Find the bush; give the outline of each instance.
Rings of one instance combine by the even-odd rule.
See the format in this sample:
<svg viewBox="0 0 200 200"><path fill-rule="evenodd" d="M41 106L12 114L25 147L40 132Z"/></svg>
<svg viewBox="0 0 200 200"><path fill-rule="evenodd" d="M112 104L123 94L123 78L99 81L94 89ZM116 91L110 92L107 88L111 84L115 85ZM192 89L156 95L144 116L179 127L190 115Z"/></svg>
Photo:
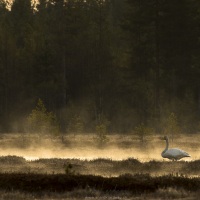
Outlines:
<svg viewBox="0 0 200 200"><path fill-rule="evenodd" d="M174 114L176 113L171 112L166 121L166 125L165 134L167 135L171 134L172 143L174 139L174 135L178 132L179 132L180 129L178 125L178 120L176 115Z"/></svg>
<svg viewBox="0 0 200 200"><path fill-rule="evenodd" d="M84 128L84 124L83 121L79 115L74 115L74 117L72 117L69 123L68 130L69 132L78 133L79 133L83 132Z"/></svg>
<svg viewBox="0 0 200 200"><path fill-rule="evenodd" d="M103 118L100 123L96 125L96 128L95 126L97 136L96 138L100 144L102 144L108 141L107 135L106 135L108 131L108 127L110 123L106 118Z"/></svg>
<svg viewBox="0 0 200 200"><path fill-rule="evenodd" d="M137 126L136 126L134 131L139 137L141 142L143 143L144 141L144 137L148 135L153 131L152 128L147 127L142 123L140 124Z"/></svg>
<svg viewBox="0 0 200 200"><path fill-rule="evenodd" d="M75 171L73 169L72 163L71 165L70 163L66 165L65 168L65 174L70 175L75 175Z"/></svg>
<svg viewBox="0 0 200 200"><path fill-rule="evenodd" d="M41 134L46 133L51 133L58 134L60 131L59 124L58 124L56 116L51 112L48 112L44 104L41 99L39 99L37 104L36 108L32 110L31 114L29 115L27 119L28 123L29 131Z"/></svg>

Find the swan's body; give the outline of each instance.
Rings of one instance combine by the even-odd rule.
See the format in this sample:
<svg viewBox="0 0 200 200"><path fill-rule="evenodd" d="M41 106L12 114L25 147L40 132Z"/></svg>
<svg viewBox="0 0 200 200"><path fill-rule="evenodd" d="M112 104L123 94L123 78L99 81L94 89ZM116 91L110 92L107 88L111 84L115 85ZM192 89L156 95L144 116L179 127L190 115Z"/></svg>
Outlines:
<svg viewBox="0 0 200 200"><path fill-rule="evenodd" d="M166 142L166 147L165 149L161 154L163 158L167 158L171 160L179 160L185 157L190 157L190 155L186 152L180 149L176 148L174 148L168 149L169 144L168 137L166 136L163 138Z"/></svg>

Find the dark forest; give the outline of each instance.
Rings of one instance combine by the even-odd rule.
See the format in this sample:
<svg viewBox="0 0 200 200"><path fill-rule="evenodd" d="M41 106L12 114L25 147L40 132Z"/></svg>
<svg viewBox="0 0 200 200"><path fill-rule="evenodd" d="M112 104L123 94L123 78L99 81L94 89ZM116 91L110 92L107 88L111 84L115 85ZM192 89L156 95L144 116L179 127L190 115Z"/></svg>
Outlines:
<svg viewBox="0 0 200 200"><path fill-rule="evenodd" d="M129 133L135 130L149 132L150 129L159 133L170 129L177 130L182 133L198 133L200 128L200 1L196 0L99 0L39 0L37 4L27 0L15 0L11 3L0 0L0 132L27 132L26 121L31 118L36 110L47 114L58 123L61 132L90 132Z"/></svg>

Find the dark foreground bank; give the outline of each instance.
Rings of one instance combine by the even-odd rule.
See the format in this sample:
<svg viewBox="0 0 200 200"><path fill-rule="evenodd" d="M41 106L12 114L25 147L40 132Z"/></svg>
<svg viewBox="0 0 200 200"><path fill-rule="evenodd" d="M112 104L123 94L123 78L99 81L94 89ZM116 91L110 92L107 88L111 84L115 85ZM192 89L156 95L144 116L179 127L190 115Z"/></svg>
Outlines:
<svg viewBox="0 0 200 200"><path fill-rule="evenodd" d="M107 192L108 191L129 191L134 194L139 194L151 192L154 192L160 188L176 188L183 189L189 191L198 191L200 188L200 178L192 178L181 176L166 175L166 176L151 177L150 175L146 174L141 174L131 175L127 174L117 177L112 177L108 178L99 176L89 175L75 175L53 174L38 174L8 173L0 173L0 190L13 191L13 190L25 192L32 192L36 193L45 192L62 192L71 191L77 189L94 189Z"/></svg>

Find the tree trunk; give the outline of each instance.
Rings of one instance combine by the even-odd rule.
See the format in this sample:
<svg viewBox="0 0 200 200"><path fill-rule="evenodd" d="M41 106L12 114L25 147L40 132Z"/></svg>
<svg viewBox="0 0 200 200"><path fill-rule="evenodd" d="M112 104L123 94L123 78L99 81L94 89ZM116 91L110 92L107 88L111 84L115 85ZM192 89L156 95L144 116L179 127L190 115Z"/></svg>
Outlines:
<svg viewBox="0 0 200 200"><path fill-rule="evenodd" d="M156 63L156 68L155 75L156 73L155 82L155 110L156 128L158 132L160 128L160 126L159 128L160 120L160 50L159 45L160 47L159 40L159 0L156 0L156 19L155 36L156 47L155 51Z"/></svg>

